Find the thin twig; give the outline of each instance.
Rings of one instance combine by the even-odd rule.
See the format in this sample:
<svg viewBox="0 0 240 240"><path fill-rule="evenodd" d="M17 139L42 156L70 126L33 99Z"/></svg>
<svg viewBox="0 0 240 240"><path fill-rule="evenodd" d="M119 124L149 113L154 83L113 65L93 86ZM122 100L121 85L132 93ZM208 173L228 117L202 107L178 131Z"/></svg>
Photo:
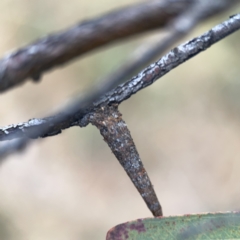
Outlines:
<svg viewBox="0 0 240 240"><path fill-rule="evenodd" d="M25 138L21 138L19 139L15 139L8 142L1 142L0 145L0 163L7 157L13 153L17 152L22 151L26 148L30 140L31 139Z"/></svg>
<svg viewBox="0 0 240 240"><path fill-rule="evenodd" d="M89 103L88 98L84 104L80 99L67 108L66 107L65 112L54 116L41 119L33 119L27 122L0 128L0 141L16 138L23 137L35 138L50 136L58 134L64 129L74 126L80 125L81 127L88 125L88 115L97 109L102 106L110 105L115 103L119 104L133 95L142 89L148 86L182 63L190 59L194 56L205 50L217 42L236 31L240 28L240 14L236 14L226 21L216 26L204 34L185 43L173 49L158 61L152 64L130 80L104 95L104 96L90 104ZM80 107L78 103L83 103Z"/></svg>
<svg viewBox="0 0 240 240"><path fill-rule="evenodd" d="M118 111L117 106L107 106L99 109L95 112L89 116L89 121L98 128L105 141L108 145L124 169L137 189L150 210L155 217L162 216L162 209L154 190L151 182L140 158L130 133L125 122L123 121L121 113Z"/></svg>
<svg viewBox="0 0 240 240"><path fill-rule="evenodd" d="M79 56L92 50L110 43L147 31L163 27L172 19L182 12L185 8L191 4L192 0L171 1L167 0L160 1L158 0L152 0L139 4L109 13L101 17L84 22L59 33L53 34L39 40L8 55L0 60L0 93L23 82L28 78L38 80L44 72L55 67L63 64ZM237 0L227 0L232 2Z"/></svg>
<svg viewBox="0 0 240 240"><path fill-rule="evenodd" d="M116 70L108 76L104 78L103 83L108 83L115 87L120 83L136 74L139 70L144 68L152 61L163 54L166 50L189 33L197 24L203 20L206 20L220 12L225 11L237 2L233 1L219 0L220 1L210 0L193 0L191 5L188 6L182 13L167 24L163 30L168 32L168 35L162 40L152 44L146 43L135 50L133 55L127 60Z"/></svg>

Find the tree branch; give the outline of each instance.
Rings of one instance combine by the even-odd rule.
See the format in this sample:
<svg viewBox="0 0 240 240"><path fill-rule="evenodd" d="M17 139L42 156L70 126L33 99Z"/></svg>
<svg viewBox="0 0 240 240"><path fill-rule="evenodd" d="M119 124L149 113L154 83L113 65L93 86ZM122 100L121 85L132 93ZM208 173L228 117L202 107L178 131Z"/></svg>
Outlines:
<svg viewBox="0 0 240 240"><path fill-rule="evenodd" d="M88 125L88 115L103 106L114 104L119 104L133 95L142 89L150 85L158 79L182 63L190 59L194 56L205 50L225 37L236 31L240 28L240 14L236 14L226 21L216 26L204 34L198 37L193 39L188 42L177 47L172 50L159 60L152 64L130 80L104 95L97 100L93 100L100 96L90 95L83 100L78 100L68 107L64 112L57 115L41 119L33 119L26 122L0 128L0 141L23 137L34 138L51 136L59 133L64 129L74 126L80 125L82 127Z"/></svg>
<svg viewBox="0 0 240 240"><path fill-rule="evenodd" d="M133 54L129 59L124 61L123 65L122 65L110 75L104 78L104 80L99 82L105 88L107 84L114 87L135 74L138 70L143 69L146 65L160 56L170 47L175 43L185 36L200 22L213 16L220 12L225 11L235 3L235 1L231 1L221 0L217 1L213 0L202 0L200 1L195 1L178 16L169 22L164 29L169 34L164 39L153 44L153 45L148 43L141 46L136 49Z"/></svg>
<svg viewBox="0 0 240 240"><path fill-rule="evenodd" d="M98 18L84 22L65 31L55 34L50 35L12 53L0 60L0 93L23 82L29 77L37 81L44 71L65 63L87 52L104 45L139 33L157 28L163 27L167 24L179 14L189 7L195 2L201 7L195 12L196 16L200 12L202 3L207 3L209 7L206 9L204 19L226 9L239 1L235 0L221 0L217 1L211 0L210 1L204 0L199 1L197 0L192 1L188 0L174 1L165 0L161 1L155 0L119 10Z"/></svg>
<svg viewBox="0 0 240 240"><path fill-rule="evenodd" d="M182 12L185 8L191 4L192 0L171 1L167 0L160 1L158 0L152 0L107 14L101 17L84 22L64 31L50 35L35 42L12 53L0 60L0 93L23 82L28 78L38 80L45 71L65 63L77 57L94 49L124 38L147 31L163 27L172 19ZM232 2L237 0L228 0Z"/></svg>
<svg viewBox="0 0 240 240"><path fill-rule="evenodd" d="M162 53L174 43L187 34L196 24L202 20L212 16L219 12L223 11L230 7L231 3L224 0L220 0L217 2L213 0L205 1L196 1L192 4L179 16L175 18L164 28L169 32L168 36L158 43L157 42L154 46L150 45L144 51L137 49L135 55L127 61L118 69L103 80L99 84L91 95L93 97L88 98L88 104L92 103L99 97L113 88L135 72ZM18 146L22 146L26 147L29 142L25 138L3 145L0 149L0 159L1 159L14 152L23 150ZM36 137L41 133L38 131L34 131ZM81 100L78 105L82 105ZM43 134L43 128L42 131Z"/></svg>
<svg viewBox="0 0 240 240"><path fill-rule="evenodd" d="M108 92L105 96L101 97L103 92L111 87L112 81L103 88L97 89L82 100L77 100L63 113L43 119L32 119L27 122L9 126L0 129L0 140L15 139L11 144L1 143L4 147L0 149L0 160L14 151L22 150L30 140L28 139L55 135L65 128L77 125L84 127L90 122L98 128L111 149L125 170L154 216L162 216L162 209L146 171L144 168L129 131L118 110L118 105L123 101L127 99L140 90L148 86L185 61L208 48L213 44L232 33L240 28L240 14L238 14L223 23L218 25L203 35L177 47L172 50L162 58L151 65L129 81ZM202 11L195 15L188 9L187 13L181 18L174 22L175 30L176 35L171 36L178 37L189 31L204 14L204 2L194 2L196 3L192 10L198 6L203 6Z"/></svg>

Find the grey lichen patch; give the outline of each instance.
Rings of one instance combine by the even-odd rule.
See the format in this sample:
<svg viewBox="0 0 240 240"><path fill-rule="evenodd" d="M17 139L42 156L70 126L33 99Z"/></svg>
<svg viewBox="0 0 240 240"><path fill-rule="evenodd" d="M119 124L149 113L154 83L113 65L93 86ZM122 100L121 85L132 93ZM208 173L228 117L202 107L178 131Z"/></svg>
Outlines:
<svg viewBox="0 0 240 240"><path fill-rule="evenodd" d="M150 210L154 216L162 216L162 210L150 180L141 160L130 133L128 129L126 124L122 118L122 114L118 110L117 105L113 105L109 106L107 105L98 109L89 117L89 121L98 128L105 141L108 145L124 169L139 192L142 197Z"/></svg>

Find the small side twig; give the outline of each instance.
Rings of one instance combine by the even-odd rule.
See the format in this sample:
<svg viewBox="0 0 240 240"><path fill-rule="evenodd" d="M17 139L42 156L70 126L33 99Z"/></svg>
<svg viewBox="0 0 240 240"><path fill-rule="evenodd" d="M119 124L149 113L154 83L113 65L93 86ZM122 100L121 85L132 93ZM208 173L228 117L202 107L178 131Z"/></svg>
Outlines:
<svg viewBox="0 0 240 240"><path fill-rule="evenodd" d="M150 210L155 217L162 216L162 209L147 173L140 158L132 138L125 122L123 121L121 113L118 111L117 106L107 106L100 108L95 112L89 116L89 121L98 128L105 141L108 145L124 169L139 192L142 197Z"/></svg>

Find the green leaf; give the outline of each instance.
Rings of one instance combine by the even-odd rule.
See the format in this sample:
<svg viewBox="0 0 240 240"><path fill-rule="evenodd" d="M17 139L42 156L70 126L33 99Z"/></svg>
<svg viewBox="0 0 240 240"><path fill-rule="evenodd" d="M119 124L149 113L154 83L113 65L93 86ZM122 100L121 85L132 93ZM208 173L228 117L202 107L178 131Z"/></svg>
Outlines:
<svg viewBox="0 0 240 240"><path fill-rule="evenodd" d="M110 230L107 235L107 240L149 240L147 239L156 240L164 239L171 240L171 239L178 240L188 240L196 239L200 240L213 239L240 239L240 212L230 212L226 213L214 213L178 216L140 219L122 224L118 225Z"/></svg>

